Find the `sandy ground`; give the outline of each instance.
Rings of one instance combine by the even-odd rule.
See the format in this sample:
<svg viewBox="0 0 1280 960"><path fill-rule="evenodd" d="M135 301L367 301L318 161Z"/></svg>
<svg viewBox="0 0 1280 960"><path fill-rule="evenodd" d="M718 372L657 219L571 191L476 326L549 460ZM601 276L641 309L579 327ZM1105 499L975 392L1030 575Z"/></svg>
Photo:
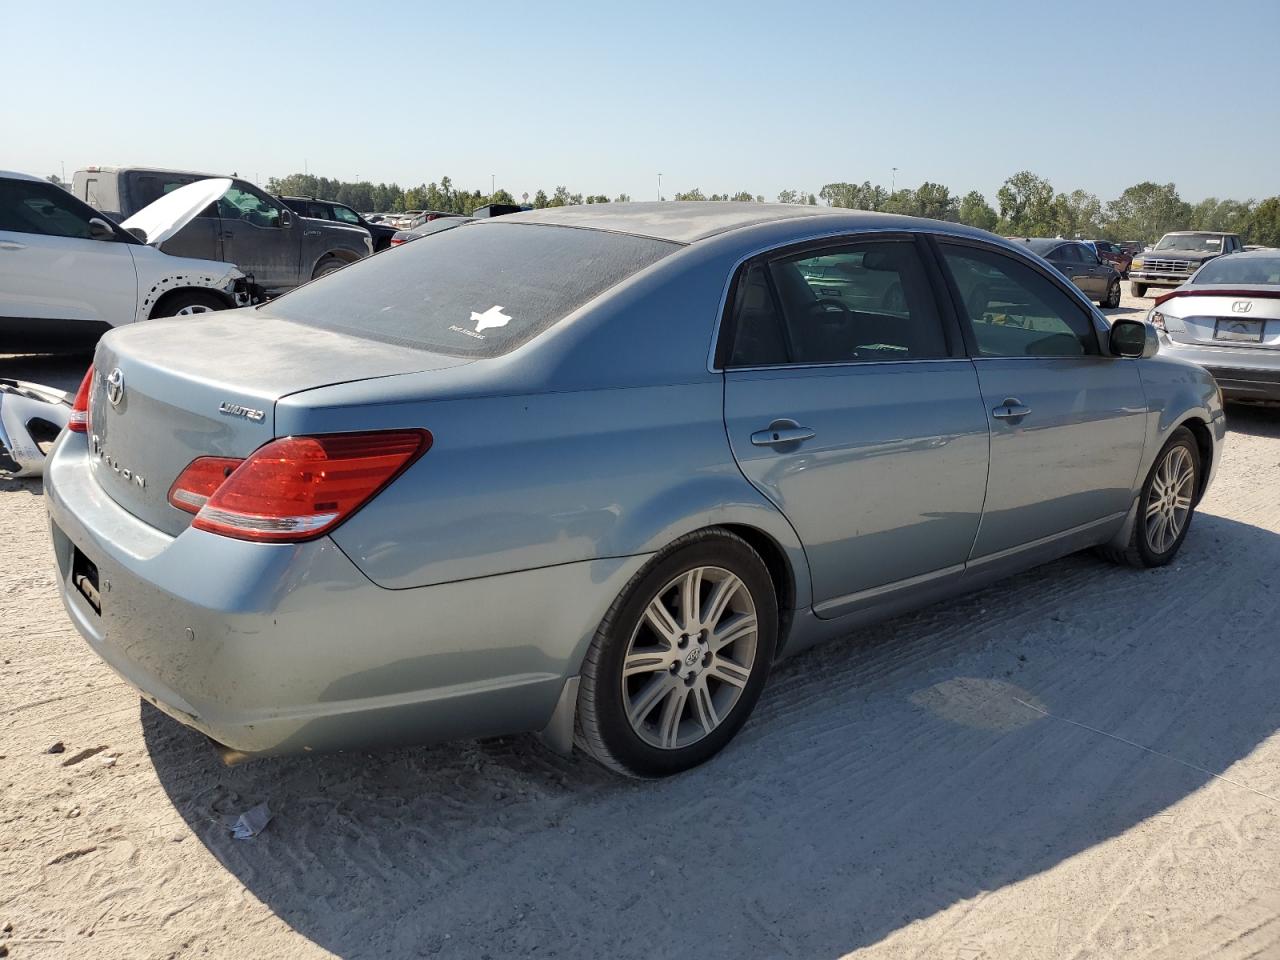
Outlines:
<svg viewBox="0 0 1280 960"><path fill-rule="evenodd" d="M12 957L702 957L1065 958L1280 957L1280 504L1280 413L1233 407L1226 457L1176 565L1150 573L1112 567L1085 555L1064 559L957 602L903 617L784 663L739 739L718 760L673 781L639 784L616 779L584 760L558 758L527 738L222 767L200 737L141 703L78 639L57 603L39 483L0 483L0 718L0 939ZM267 800L276 817L256 840L232 840L220 817ZM0 374L75 385L75 363L0 360Z"/></svg>

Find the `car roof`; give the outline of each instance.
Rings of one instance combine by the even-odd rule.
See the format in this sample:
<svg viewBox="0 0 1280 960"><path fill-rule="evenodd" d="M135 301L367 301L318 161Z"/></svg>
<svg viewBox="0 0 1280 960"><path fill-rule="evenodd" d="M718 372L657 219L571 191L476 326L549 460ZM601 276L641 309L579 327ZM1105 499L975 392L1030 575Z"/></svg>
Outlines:
<svg viewBox="0 0 1280 960"><path fill-rule="evenodd" d="M40 177L14 171L0 170L0 178L13 179L40 182L44 182Z"/></svg>
<svg viewBox="0 0 1280 960"><path fill-rule="evenodd" d="M1232 232L1222 231L1200 230L1185 230L1183 231L1168 231L1163 235L1168 236L1199 235L1218 236L1232 236L1237 235Z"/></svg>
<svg viewBox="0 0 1280 960"><path fill-rule="evenodd" d="M545 208L509 214L494 221L506 223L531 223L574 227L628 234L687 244L729 232L772 222L810 220L817 218L840 218L839 229L911 227L932 223L956 233L970 232L976 236L990 236L984 232L954 223L943 223L905 216L814 205L721 201L700 201L678 202L655 201L651 202L621 202Z"/></svg>

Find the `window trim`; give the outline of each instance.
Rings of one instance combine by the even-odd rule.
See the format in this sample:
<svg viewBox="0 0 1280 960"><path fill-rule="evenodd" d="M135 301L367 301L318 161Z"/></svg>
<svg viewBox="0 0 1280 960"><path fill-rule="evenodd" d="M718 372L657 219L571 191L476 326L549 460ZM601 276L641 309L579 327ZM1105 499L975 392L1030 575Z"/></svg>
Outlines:
<svg viewBox="0 0 1280 960"><path fill-rule="evenodd" d="M1036 272L1055 286L1082 310L1092 331L1096 353L1085 355L1109 358L1109 353L1104 350L1092 302L1083 300L1083 292L1062 277L1046 271L1042 265L1020 251L974 238L945 234L930 234L928 241L934 249L938 265L949 291L952 306L959 319L969 357L974 361L1005 360L1042 360L1054 358L1033 356L1015 357L999 357L985 356L980 353L971 321L963 307L963 298L941 248L943 242L959 246L966 246L1011 257Z"/></svg>
<svg viewBox="0 0 1280 960"><path fill-rule="evenodd" d="M875 229L824 235L755 251L736 262L725 289L713 336L708 366L708 372L717 373L763 370L767 371L821 368L856 368L888 364L951 362L969 357L962 326L942 276L936 252L929 244L924 231L880 230ZM807 253L815 256L852 245L876 242L912 242L926 276L942 329L948 355L943 357L798 363L790 362L734 366L728 362L736 330L735 305L739 288L749 270L757 264L765 264ZM775 309L781 318L782 313L772 271L765 269L765 275Z"/></svg>

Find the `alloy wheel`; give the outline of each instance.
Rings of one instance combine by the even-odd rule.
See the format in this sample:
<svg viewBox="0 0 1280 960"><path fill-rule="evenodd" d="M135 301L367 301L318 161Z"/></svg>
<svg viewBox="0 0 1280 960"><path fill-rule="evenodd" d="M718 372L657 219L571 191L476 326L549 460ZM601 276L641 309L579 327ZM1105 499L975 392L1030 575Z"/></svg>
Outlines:
<svg viewBox="0 0 1280 960"><path fill-rule="evenodd" d="M1148 547L1156 554L1163 554L1175 544L1186 526L1191 508L1195 475L1195 467L1190 453L1184 445L1176 445L1168 451L1152 479L1145 516L1145 528Z"/></svg>
<svg viewBox="0 0 1280 960"><path fill-rule="evenodd" d="M214 309L204 304L190 304L177 311L173 316L188 316L215 312Z"/></svg>
<svg viewBox="0 0 1280 960"><path fill-rule="evenodd" d="M671 580L651 599L631 637L623 662L622 693L627 718L633 731L648 745L669 750L680 749L702 740L724 722L739 701L755 666L758 635L758 620L755 602L743 581L732 572L716 566L699 566Z"/></svg>

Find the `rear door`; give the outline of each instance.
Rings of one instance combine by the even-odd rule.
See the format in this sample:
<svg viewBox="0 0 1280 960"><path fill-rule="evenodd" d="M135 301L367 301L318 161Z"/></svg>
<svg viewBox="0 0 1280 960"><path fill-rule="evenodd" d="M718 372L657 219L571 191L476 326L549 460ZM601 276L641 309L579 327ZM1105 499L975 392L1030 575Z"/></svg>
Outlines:
<svg viewBox="0 0 1280 960"><path fill-rule="evenodd" d="M256 282L270 291L282 291L297 285L299 278L301 219L293 215L285 216L283 205L244 181L237 180L218 203L223 243L224 259L253 275Z"/></svg>
<svg viewBox="0 0 1280 960"><path fill-rule="evenodd" d="M62 188L34 181L0 178L0 352L53 349L92 342L108 327L133 321L137 302L137 279L128 241L90 239L89 220L99 215Z"/></svg>
<svg viewBox="0 0 1280 960"><path fill-rule="evenodd" d="M216 205L211 205L158 248L173 256L222 261L222 244ZM204 178L197 175L168 173L149 171L130 171L123 174L129 198L129 216L175 190Z"/></svg>
<svg viewBox="0 0 1280 960"><path fill-rule="evenodd" d="M991 432L991 464L982 524L973 547L974 560L1123 514L1129 507L1145 436L1146 402L1136 363L1102 354L1091 312L1047 273L1027 260L986 245L949 240L938 243L958 303L964 304L966 330Z"/></svg>
<svg viewBox="0 0 1280 960"><path fill-rule="evenodd" d="M779 507L799 534L810 564L817 613L837 617L896 584L937 580L960 573L978 528L987 474L989 437L975 370L963 354L958 325L940 297L925 247L909 236L891 235L779 252L751 260L739 269L718 348L718 364L725 369L725 420L733 453L747 479Z"/></svg>

